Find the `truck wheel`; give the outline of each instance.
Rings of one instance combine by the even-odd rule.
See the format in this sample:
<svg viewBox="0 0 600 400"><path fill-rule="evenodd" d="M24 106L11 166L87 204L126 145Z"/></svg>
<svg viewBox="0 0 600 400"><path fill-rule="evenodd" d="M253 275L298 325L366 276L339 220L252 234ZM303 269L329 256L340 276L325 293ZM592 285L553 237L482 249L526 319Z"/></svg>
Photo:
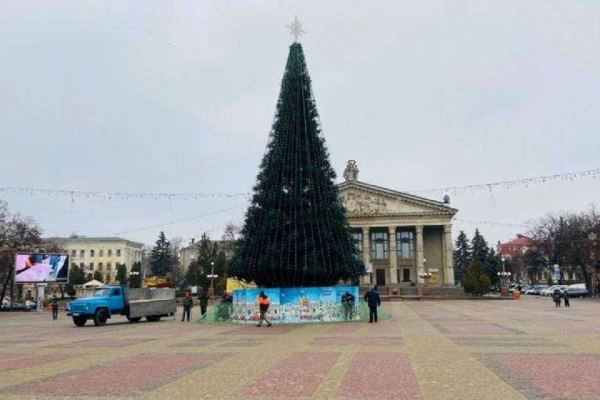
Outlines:
<svg viewBox="0 0 600 400"><path fill-rule="evenodd" d="M129 322L135 323L140 322L141 318L142 317L130 317L128 316L127 318Z"/></svg>
<svg viewBox="0 0 600 400"><path fill-rule="evenodd" d="M104 309L100 309L95 312L94 317L94 324L97 326L104 326L108 318L108 314L106 310Z"/></svg>
<svg viewBox="0 0 600 400"><path fill-rule="evenodd" d="M81 327L85 325L87 321L87 317L77 316L78 317L73 317L73 321L76 326Z"/></svg>
<svg viewBox="0 0 600 400"><path fill-rule="evenodd" d="M160 321L161 317L162 316L150 316L146 317L146 319L148 322L156 322Z"/></svg>

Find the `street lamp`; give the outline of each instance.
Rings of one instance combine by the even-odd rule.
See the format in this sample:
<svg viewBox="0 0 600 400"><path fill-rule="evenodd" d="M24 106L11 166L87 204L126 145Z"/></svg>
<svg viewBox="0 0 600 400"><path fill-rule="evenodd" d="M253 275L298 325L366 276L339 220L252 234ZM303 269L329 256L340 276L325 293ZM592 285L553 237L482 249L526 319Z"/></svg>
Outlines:
<svg viewBox="0 0 600 400"><path fill-rule="evenodd" d="M505 287L511 275L511 272L507 272L503 271L502 272L498 272L497 275L500 277L503 284Z"/></svg>
<svg viewBox="0 0 600 400"><path fill-rule="evenodd" d="M596 266L596 245L597 235L595 232L591 232L588 236L588 240L593 243L591 243L591 248L590 257L595 268ZM590 293L594 293L595 289L592 285L592 281L591 279L589 283L590 285L589 289ZM588 284L586 281L586 285ZM595 276L598 277L598 275Z"/></svg>
<svg viewBox="0 0 600 400"><path fill-rule="evenodd" d="M420 278L424 279L425 283L425 286L428 286L428 283L430 278L432 274L428 272L423 272L425 273L420 273L419 276Z"/></svg>
<svg viewBox="0 0 600 400"><path fill-rule="evenodd" d="M211 264L211 274L207 275L207 279L208 277L211 281L211 284L209 290L209 296L213 296L214 298L214 279L215 279L219 276L214 274L214 261L212 261Z"/></svg>
<svg viewBox="0 0 600 400"><path fill-rule="evenodd" d="M130 285L133 285L133 281L135 281L135 286L142 286L137 284L139 281L140 271L136 270L132 270L131 272L130 270Z"/></svg>

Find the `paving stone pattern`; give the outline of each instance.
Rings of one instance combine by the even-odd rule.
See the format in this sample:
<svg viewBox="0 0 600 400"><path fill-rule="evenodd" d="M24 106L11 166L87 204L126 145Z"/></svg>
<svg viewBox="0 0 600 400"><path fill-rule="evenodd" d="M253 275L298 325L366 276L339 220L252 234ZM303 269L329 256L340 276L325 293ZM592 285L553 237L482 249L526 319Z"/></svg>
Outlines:
<svg viewBox="0 0 600 400"><path fill-rule="evenodd" d="M102 328L89 325L79 329L62 313L57 321L52 321L50 313L0 313L0 400L41 399L140 399L144 400L239 399L600 399L600 301L573 299L569 309L554 307L551 300L525 296L520 301L411 301L383 304L393 317L375 324L359 322L261 327L220 323L211 325L182 322L177 318L154 323L142 322L133 324L117 317Z"/></svg>

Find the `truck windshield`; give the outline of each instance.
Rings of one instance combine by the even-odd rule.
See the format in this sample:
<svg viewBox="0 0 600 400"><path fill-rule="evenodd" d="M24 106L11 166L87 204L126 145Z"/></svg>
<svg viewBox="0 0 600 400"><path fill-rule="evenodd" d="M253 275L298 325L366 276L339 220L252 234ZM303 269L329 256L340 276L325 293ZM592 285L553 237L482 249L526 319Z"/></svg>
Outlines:
<svg viewBox="0 0 600 400"><path fill-rule="evenodd" d="M95 297L104 296L108 296L110 293L110 289L96 289L94 292L93 296Z"/></svg>

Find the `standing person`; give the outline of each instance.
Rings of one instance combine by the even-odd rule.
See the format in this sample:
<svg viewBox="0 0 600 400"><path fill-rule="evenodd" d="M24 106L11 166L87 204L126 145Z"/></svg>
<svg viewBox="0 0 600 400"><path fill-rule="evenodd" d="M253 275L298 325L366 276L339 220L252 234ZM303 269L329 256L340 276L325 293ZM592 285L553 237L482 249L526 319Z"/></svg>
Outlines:
<svg viewBox="0 0 600 400"><path fill-rule="evenodd" d="M355 298L353 295L346 291L345 290L342 294L342 304L344 315L344 319L347 320L351 320L353 319L354 307Z"/></svg>
<svg viewBox="0 0 600 400"><path fill-rule="evenodd" d="M270 305L270 301L268 297L264 292L265 291L261 291L258 297L258 301L260 313L260 317L259 322L256 326L259 327L263 326L262 325L263 320L264 321L266 322L268 327L271 327L272 323L267 319L267 313Z"/></svg>
<svg viewBox="0 0 600 400"><path fill-rule="evenodd" d="M377 311L377 307L381 305L380 296L377 291L377 285L371 287L371 289L365 294L364 299L368 304L370 313L369 323L373 323L373 322L377 323L378 319Z"/></svg>
<svg viewBox="0 0 600 400"><path fill-rule="evenodd" d="M564 299L565 307L569 307L570 309L570 303L569 299L568 290L566 289L562 292L562 296Z"/></svg>
<svg viewBox="0 0 600 400"><path fill-rule="evenodd" d="M555 303L555 307L561 308L561 297L560 290L556 289L555 289L552 296L553 300Z"/></svg>
<svg viewBox="0 0 600 400"><path fill-rule="evenodd" d="M183 300L183 313L181 321L183 322L187 314L187 319L188 323L190 321L191 309L193 306L193 300L190 296L189 292L186 291L185 296Z"/></svg>
<svg viewBox="0 0 600 400"><path fill-rule="evenodd" d="M199 302L201 311L201 315L204 316L206 315L208 300L208 296L206 292L203 288L200 288L200 291L198 297Z"/></svg>
<svg viewBox="0 0 600 400"><path fill-rule="evenodd" d="M59 305L57 296L54 293L52 300L51 307L52 305L52 312L53 320L57 320L58 316L58 307Z"/></svg>

